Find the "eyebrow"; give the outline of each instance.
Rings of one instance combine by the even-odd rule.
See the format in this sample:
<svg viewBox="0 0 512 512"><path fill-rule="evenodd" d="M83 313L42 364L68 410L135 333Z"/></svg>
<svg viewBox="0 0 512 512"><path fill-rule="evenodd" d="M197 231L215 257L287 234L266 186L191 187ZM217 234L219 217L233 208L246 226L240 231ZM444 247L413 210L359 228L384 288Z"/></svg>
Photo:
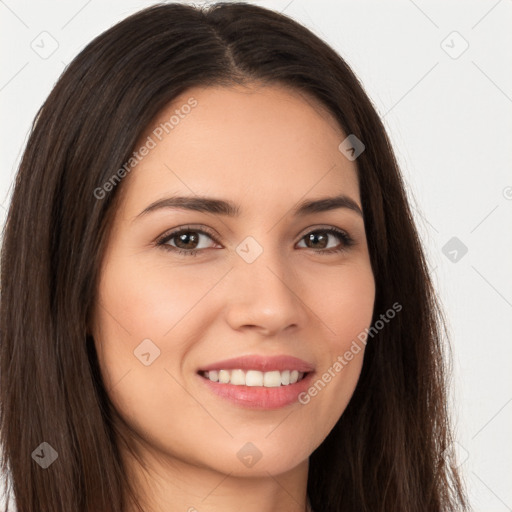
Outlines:
<svg viewBox="0 0 512 512"><path fill-rule="evenodd" d="M157 210L168 208L179 209L208 213L232 217L239 217L241 211L240 206L228 200L198 196L175 196L158 200L152 203L136 216L134 220L146 215ZM305 200L299 203L296 207L292 209L292 214L299 217L343 208L353 211L363 217L362 211L358 204L352 199L344 194L332 197L327 197L311 200Z"/></svg>

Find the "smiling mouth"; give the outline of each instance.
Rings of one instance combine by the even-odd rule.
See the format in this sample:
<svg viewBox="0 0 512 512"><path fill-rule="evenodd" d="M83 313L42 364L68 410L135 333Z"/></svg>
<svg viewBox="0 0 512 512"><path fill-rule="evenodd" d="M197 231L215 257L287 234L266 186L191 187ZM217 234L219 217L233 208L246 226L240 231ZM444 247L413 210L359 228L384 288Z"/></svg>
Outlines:
<svg viewBox="0 0 512 512"><path fill-rule="evenodd" d="M225 384L229 384L237 386L256 387L266 387L271 388L289 386L301 381L306 376L312 372L300 372L297 370L285 370L281 371L277 370L264 372L256 370L250 370L234 369L230 370L224 369L219 370L201 371L197 372L203 377L214 383Z"/></svg>

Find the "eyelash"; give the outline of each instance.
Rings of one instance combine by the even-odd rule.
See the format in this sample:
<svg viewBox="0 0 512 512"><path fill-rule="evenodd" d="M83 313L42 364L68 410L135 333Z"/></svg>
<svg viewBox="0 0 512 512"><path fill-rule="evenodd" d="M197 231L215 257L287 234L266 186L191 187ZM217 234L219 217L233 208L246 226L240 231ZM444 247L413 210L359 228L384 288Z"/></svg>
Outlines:
<svg viewBox="0 0 512 512"><path fill-rule="evenodd" d="M219 244L214 234L205 229L200 229L186 226L171 232L172 233L165 234L156 241L156 246L163 248L165 250L185 256L197 256L197 253L205 249L186 250L171 246L167 242L183 233L193 232L196 233L204 234L211 238L215 243ZM336 235L342 242L341 247L332 249L323 250L311 249L313 252L325 255L343 252L355 244L355 241L345 232L337 228L330 227L328 228L318 228L305 234L300 240L304 239L307 235L315 233L326 233Z"/></svg>

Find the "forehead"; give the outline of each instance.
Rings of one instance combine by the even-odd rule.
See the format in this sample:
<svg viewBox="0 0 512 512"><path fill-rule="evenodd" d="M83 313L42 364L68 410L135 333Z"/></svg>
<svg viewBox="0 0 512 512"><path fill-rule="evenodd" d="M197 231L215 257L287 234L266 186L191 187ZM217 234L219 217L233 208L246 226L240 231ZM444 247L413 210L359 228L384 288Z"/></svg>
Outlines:
<svg viewBox="0 0 512 512"><path fill-rule="evenodd" d="M196 87L188 89L158 114L146 129L136 145L135 150L145 145L151 148L125 179L125 198L130 209L143 208L147 202L172 194L203 195L234 198L249 209L264 209L281 202L289 203L309 197L342 193L350 196L360 204L356 164L345 157L337 148L346 136L332 115L315 99L299 91L276 85L254 85L249 87Z"/></svg>

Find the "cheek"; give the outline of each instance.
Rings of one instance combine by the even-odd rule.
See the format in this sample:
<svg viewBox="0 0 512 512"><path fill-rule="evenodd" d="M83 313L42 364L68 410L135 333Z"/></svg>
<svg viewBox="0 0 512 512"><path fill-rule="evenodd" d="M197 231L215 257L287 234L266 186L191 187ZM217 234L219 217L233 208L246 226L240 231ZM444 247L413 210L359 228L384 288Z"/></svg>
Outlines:
<svg viewBox="0 0 512 512"><path fill-rule="evenodd" d="M345 265L315 273L310 279L303 281L302 297L307 297L308 304L318 320L318 325L322 327L324 348L335 358L347 349L351 342L355 338L370 325L373 313L375 297L375 286L374 277L369 262L363 260L350 262Z"/></svg>
<svg viewBox="0 0 512 512"><path fill-rule="evenodd" d="M181 366L188 352L204 331L201 326L215 319L206 314L202 300L221 278L224 270L199 272L191 266L179 268L159 263L149 264L132 255L128 257L113 257L105 262L99 287L99 303L96 307L94 337L102 374L107 390L112 390L109 394L117 407L135 423L162 410L162 404L172 403L181 410L185 411L191 406L190 401L184 400L180 404L180 386L172 378L173 374L180 382ZM165 415L162 411L162 421Z"/></svg>
<svg viewBox="0 0 512 512"><path fill-rule="evenodd" d="M186 315L191 308L212 285L208 280L192 279L187 272L183 272L177 269L161 268L145 265L123 264L122 261L106 271L106 278L103 284L101 298L121 325L128 331L148 336L163 337L182 318Z"/></svg>
<svg viewBox="0 0 512 512"><path fill-rule="evenodd" d="M110 260L105 266L99 289L99 303L96 308L94 336L101 371L109 397L115 408L130 426L145 439L151 440L152 444L162 446L162 440L166 441L168 447L179 445L187 435L187 428L170 428L176 421L176 411L180 411L180 417L199 417L199 407L183 389L181 383L180 366L190 346L191 326L187 326L187 312L194 312L193 307L213 284L192 279L190 275L176 271L171 274L170 270L147 265L134 265L133 260L128 266L128 259L119 258Z"/></svg>
<svg viewBox="0 0 512 512"><path fill-rule="evenodd" d="M336 423L348 404L358 382L364 358L366 335L366 331L371 325L375 296L375 282L370 265L362 263L339 268L329 275L319 276L310 292L311 300L315 300L315 311L323 328L321 365L307 391L299 400L309 411L307 418L315 424L312 418L323 418L324 428L331 429Z"/></svg>
<svg viewBox="0 0 512 512"><path fill-rule="evenodd" d="M123 350L130 356L135 348L145 339L152 339L162 351L162 359L167 358L169 364L176 365L176 361L180 361L181 351L186 349L187 342L181 341L193 336L198 327L198 322L205 322L207 315L204 308L209 302L203 300L214 287L224 273L223 268L201 270L193 266L176 266L154 261L149 263L141 257L132 256L112 258L104 267L103 278L100 284L100 298L101 306L98 310L104 338L109 340L109 345L118 346L119 351ZM173 354L172 363L168 356Z"/></svg>

